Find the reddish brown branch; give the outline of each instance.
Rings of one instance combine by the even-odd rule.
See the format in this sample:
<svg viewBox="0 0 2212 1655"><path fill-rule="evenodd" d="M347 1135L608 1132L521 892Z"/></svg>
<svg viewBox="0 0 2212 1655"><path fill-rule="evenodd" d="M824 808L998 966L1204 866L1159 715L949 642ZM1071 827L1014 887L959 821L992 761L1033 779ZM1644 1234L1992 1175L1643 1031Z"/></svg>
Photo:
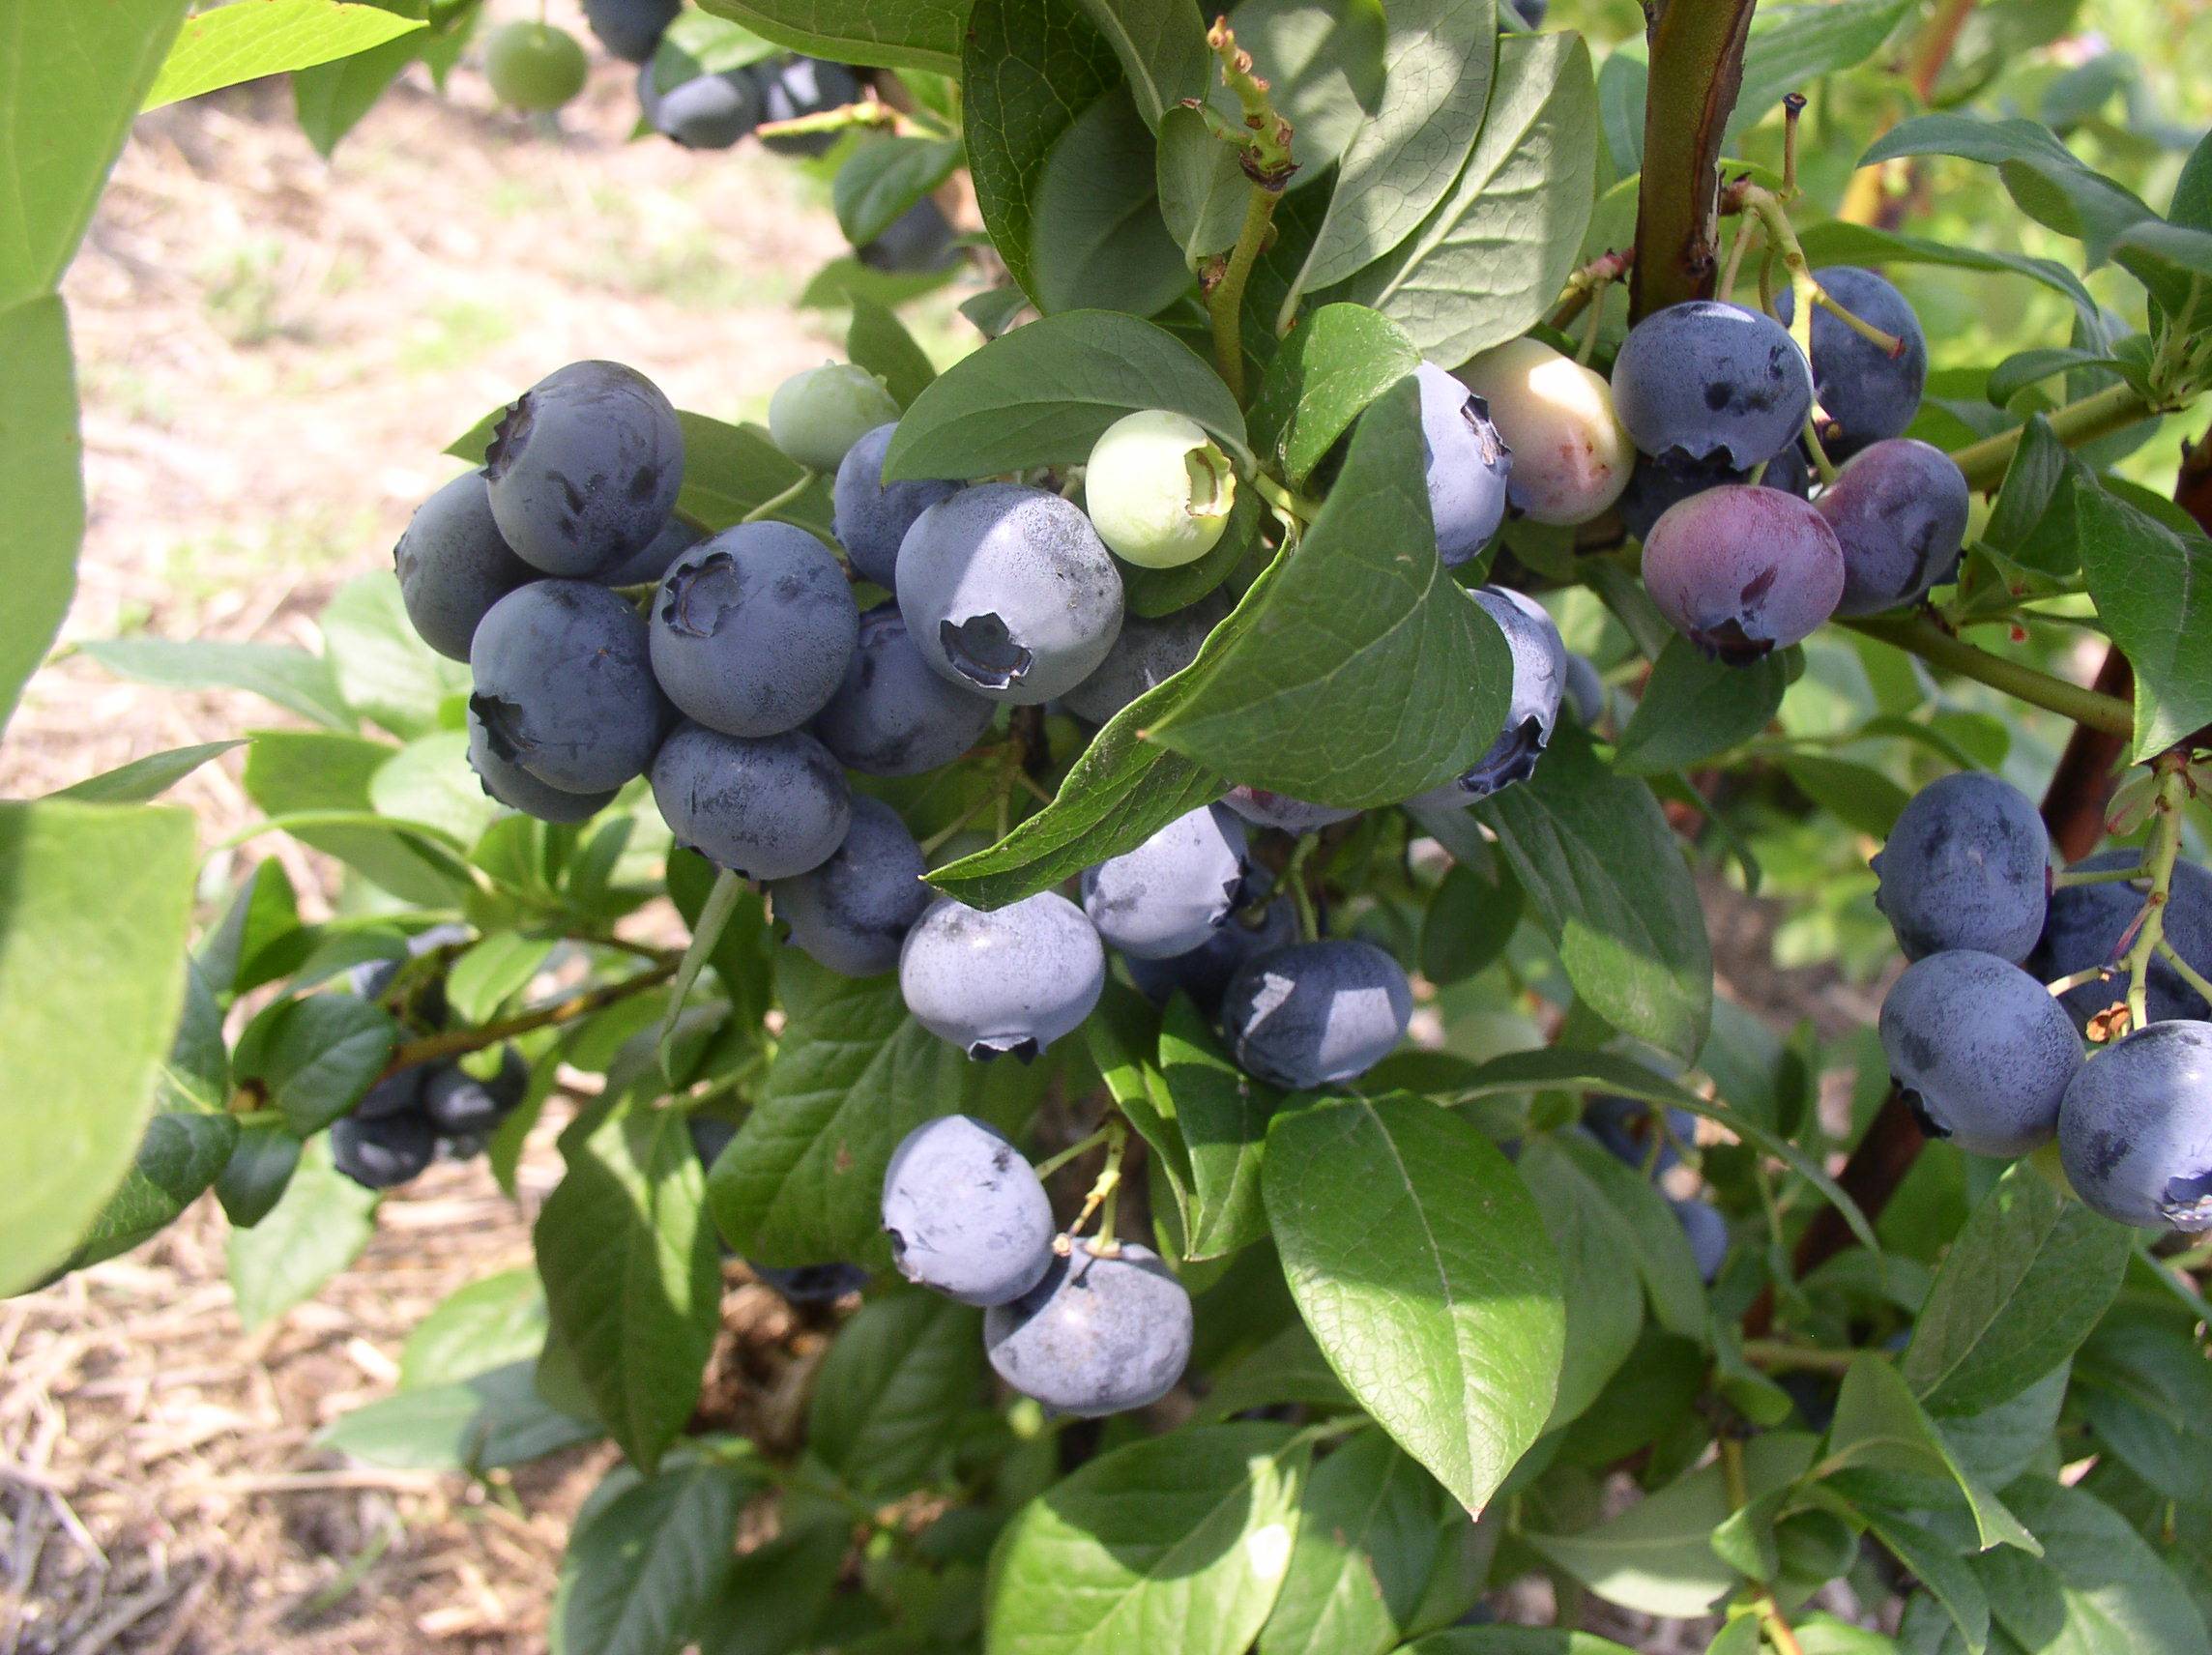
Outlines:
<svg viewBox="0 0 2212 1655"><path fill-rule="evenodd" d="M1724 133L1741 87L1743 54L1754 8L1753 0L1644 0L1649 62L1644 156L1639 191L1638 236L1631 290L1631 316L1636 319L1671 304L1712 296L1717 276L1718 168Z"/></svg>

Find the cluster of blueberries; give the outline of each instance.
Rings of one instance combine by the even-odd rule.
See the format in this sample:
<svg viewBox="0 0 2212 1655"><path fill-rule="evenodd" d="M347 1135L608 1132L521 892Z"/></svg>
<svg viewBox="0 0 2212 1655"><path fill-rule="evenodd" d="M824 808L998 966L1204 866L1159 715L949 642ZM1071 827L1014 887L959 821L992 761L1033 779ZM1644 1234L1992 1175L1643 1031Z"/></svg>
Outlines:
<svg viewBox="0 0 2212 1655"><path fill-rule="evenodd" d="M1880 1040L1901 1094L1928 1132L1976 1154L2016 1158L2054 1140L2074 1189L2091 1208L2127 1225L2197 1231L2212 1228L2212 1005L2162 956L2148 968L2146 1020L2115 1041L2104 1043L2122 1025L2128 973L2120 966L2145 920L2148 881L2133 849L2089 857L2072 872L2105 878L2052 886L2049 833L2031 802L2003 780L1966 771L1934 782L1911 798L1877 861L1878 904L1910 964L1889 992L1879 1014ZM2162 911L2165 940L2198 974L2212 973L2212 873L2180 859ZM2084 1058L2083 1034L2101 1045Z"/></svg>
<svg viewBox="0 0 2212 1655"><path fill-rule="evenodd" d="M529 1069L517 1048L504 1044L492 1052L410 1066L379 1080L329 1133L333 1161L337 1170L365 1187L382 1190L409 1181L425 1170L441 1150L455 1159L479 1152L489 1134L520 1104L529 1088ZM349 987L362 999L382 1001L396 995L405 1002L395 1008L411 1026L431 1032L445 1026L449 1013L441 973L428 956L466 944L470 936L458 927L440 926L417 934L408 943L409 960L380 959L358 965L349 974ZM424 961L428 970L409 970L413 961Z"/></svg>

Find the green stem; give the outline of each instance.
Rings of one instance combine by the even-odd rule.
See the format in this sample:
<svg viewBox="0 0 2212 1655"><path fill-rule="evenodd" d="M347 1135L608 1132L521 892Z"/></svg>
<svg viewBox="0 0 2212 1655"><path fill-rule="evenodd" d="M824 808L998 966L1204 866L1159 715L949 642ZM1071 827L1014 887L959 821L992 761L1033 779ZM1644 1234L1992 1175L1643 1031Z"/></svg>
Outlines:
<svg viewBox="0 0 2212 1655"><path fill-rule="evenodd" d="M1858 1351L1824 1349L1778 1340L1746 1340L1741 1348L1746 1360L1761 1370L1774 1372L1806 1371L1838 1374L1845 1372L1857 1357Z"/></svg>
<svg viewBox="0 0 2212 1655"><path fill-rule="evenodd" d="M801 495L817 480L819 474L806 468L792 484L745 513L740 521L744 524L755 523L771 517Z"/></svg>
<svg viewBox="0 0 2212 1655"><path fill-rule="evenodd" d="M1241 406L1245 399L1245 369L1241 329L1242 303L1249 277L1266 239L1279 193L1254 183L1249 189L1243 225L1221 276L1208 297L1217 370Z"/></svg>
<svg viewBox="0 0 2212 1655"><path fill-rule="evenodd" d="M2174 949L2170 943L2162 938L2157 948L2158 953L2199 997L2212 1001L2212 980L2197 971Z"/></svg>
<svg viewBox="0 0 2212 1655"><path fill-rule="evenodd" d="M2088 728L2125 738L2134 730L2134 710L2128 702L2073 683L2013 660L1991 653L1949 634L1925 616L1847 619L1839 624L1966 678L1979 682L2030 705L2053 711Z"/></svg>
<svg viewBox="0 0 2212 1655"><path fill-rule="evenodd" d="M2054 435L2068 448L2076 448L2175 409L2158 407L2134 389L2122 383L2058 408L2046 417ZM2024 431L2023 425L1953 451L1951 455L1974 491L1994 489L2002 480Z"/></svg>
<svg viewBox="0 0 2212 1655"><path fill-rule="evenodd" d="M2145 870L2139 865L2125 868L2093 871L2081 870L2067 870L2054 874L2052 881L2053 890L2092 885L2127 882L2145 877Z"/></svg>
<svg viewBox="0 0 2212 1655"><path fill-rule="evenodd" d="M1301 939L1311 942L1319 939L1318 915L1304 877L1305 865L1319 843L1318 836L1306 835L1299 839L1283 872L1282 882L1293 901L1299 923Z"/></svg>
<svg viewBox="0 0 2212 1655"><path fill-rule="evenodd" d="M2158 777L2152 807L2152 832L2142 860L2151 883L2135 940L2123 962L2129 977L2128 1003L2131 1029L2139 1030L2147 1025L2148 971L2165 938L2165 914L2170 896L2173 870L2180 852L2182 813L2189 784L2182 756L2168 753L2154 762Z"/></svg>
<svg viewBox="0 0 2212 1655"><path fill-rule="evenodd" d="M620 981L568 997L560 1002L477 1028L445 1031L403 1043L394 1052L384 1073L391 1074L421 1063L466 1055L545 1027L575 1021L662 985L676 974L678 962L669 961Z"/></svg>
<svg viewBox="0 0 2212 1655"><path fill-rule="evenodd" d="M1102 1127L1033 1166L1034 1175L1041 1180L1108 1140L1110 1134L1108 1128Z"/></svg>

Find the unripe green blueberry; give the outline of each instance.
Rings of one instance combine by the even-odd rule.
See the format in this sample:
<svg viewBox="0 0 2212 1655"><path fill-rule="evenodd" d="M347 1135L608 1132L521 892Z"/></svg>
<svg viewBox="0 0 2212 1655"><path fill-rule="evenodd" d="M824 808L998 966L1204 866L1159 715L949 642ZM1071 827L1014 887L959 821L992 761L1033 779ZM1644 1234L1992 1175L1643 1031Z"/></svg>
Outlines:
<svg viewBox="0 0 2212 1655"><path fill-rule="evenodd" d="M791 376L775 390L768 412L771 441L789 458L817 472L834 473L854 445L874 428L898 420L900 409L882 380L856 364L830 363Z"/></svg>
<svg viewBox="0 0 2212 1655"><path fill-rule="evenodd" d="M1235 502L1237 478L1227 457L1197 422L1179 413L1155 409L1124 416L1103 432L1091 453L1086 473L1086 508L1102 541L1122 560L1142 567L1170 568L1195 562L1218 543Z"/></svg>
<svg viewBox="0 0 2212 1655"><path fill-rule="evenodd" d="M501 102L513 108L528 111L550 110L568 103L583 89L589 69L582 45L568 32L547 23L516 21L498 28L487 39L485 65L490 86Z"/></svg>
<svg viewBox="0 0 2212 1655"><path fill-rule="evenodd" d="M1492 423L1513 453L1507 498L1524 515L1542 524L1570 526L1588 521L1613 505L1626 487L1637 460L1634 447L1615 414L1608 380L1536 339L1524 336L1483 353L1459 370L1457 377L1486 402Z"/></svg>

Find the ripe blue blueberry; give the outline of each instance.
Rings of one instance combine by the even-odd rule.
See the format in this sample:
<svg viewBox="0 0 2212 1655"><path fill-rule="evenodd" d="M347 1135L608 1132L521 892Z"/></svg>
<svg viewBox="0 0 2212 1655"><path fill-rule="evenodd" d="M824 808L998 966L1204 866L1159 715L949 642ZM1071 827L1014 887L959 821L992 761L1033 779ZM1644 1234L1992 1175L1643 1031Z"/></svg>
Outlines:
<svg viewBox="0 0 2212 1655"><path fill-rule="evenodd" d="M1110 550L1132 565L1151 568L1178 567L1202 558L1219 542L1235 503L1237 475L1224 452L1196 421L1183 414L1150 409L1127 415L1112 423L1093 444L1085 470L1085 506L1095 531Z"/></svg>
<svg viewBox="0 0 2212 1655"><path fill-rule="evenodd" d="M613 788L578 793L553 787L494 750L491 733L473 709L467 713L468 760L485 795L504 806L556 825L576 825L587 821L613 802L621 789Z"/></svg>
<svg viewBox="0 0 2212 1655"><path fill-rule="evenodd" d="M487 452L485 470L492 512L509 547L526 562L552 575L596 579L650 544L673 513L684 473L684 441L674 409L664 394L645 376L620 363L590 360L564 366L530 389L502 416Z"/></svg>
<svg viewBox="0 0 2212 1655"><path fill-rule="evenodd" d="M1125 616L1120 634L1101 664L1088 678L1059 698L1062 707L1080 718L1102 726L1124 707L1191 663L1209 633L1233 607L1225 595L1217 592L1184 608L1157 618Z"/></svg>
<svg viewBox="0 0 2212 1655"><path fill-rule="evenodd" d="M905 936L932 899L923 854L895 811L876 798L854 796L850 827L836 852L817 868L769 886L775 915L790 926L791 941L818 963L845 976L867 977L895 970Z"/></svg>
<svg viewBox="0 0 2212 1655"><path fill-rule="evenodd" d="M1355 818L1360 811L1316 804L1282 794L1241 785L1233 789L1221 801L1250 824L1301 836Z"/></svg>
<svg viewBox="0 0 2212 1655"><path fill-rule="evenodd" d="M1715 464L1640 457L1616 508L1631 537L1646 540L1653 526L1669 508L1690 497L1718 486L1750 482L1752 472ZM1809 492L1810 466L1800 446L1792 443L1764 465L1759 483L1803 500Z"/></svg>
<svg viewBox="0 0 2212 1655"><path fill-rule="evenodd" d="M1642 453L1663 459L1746 469L1773 457L1796 440L1813 406L1814 375L1789 332L1769 316L1718 301L1690 301L1654 311L1631 330L1615 360L1611 380L1616 414Z"/></svg>
<svg viewBox="0 0 2212 1655"><path fill-rule="evenodd" d="M629 603L603 587L578 581L543 580L519 588L493 606L476 631L469 653L474 684L468 707L481 726L489 754L562 792L588 794L617 788L645 770L666 726L669 709L651 669L646 624Z"/></svg>
<svg viewBox="0 0 2212 1655"><path fill-rule="evenodd" d="M859 81L845 65L812 58L798 57L756 65L753 71L761 86L763 122L783 122L855 103L860 97ZM836 131L765 136L761 142L772 153L793 156L818 156L832 147L839 135Z"/></svg>
<svg viewBox="0 0 2212 1655"><path fill-rule="evenodd" d="M1615 409L1613 392L1604 377L1536 339L1523 336L1488 350L1458 370L1457 377L1483 401L1490 420L1513 455L1508 481L1508 503L1535 522L1569 527L1591 520L1615 502L1630 479L1636 453Z"/></svg>
<svg viewBox="0 0 2212 1655"><path fill-rule="evenodd" d="M1202 806L1170 823L1130 851L1085 871L1081 883L1084 908L1105 944L1133 958L1167 959L1200 947L1243 901L1248 872L1245 825L1234 814L1218 804Z"/></svg>
<svg viewBox="0 0 2212 1655"><path fill-rule="evenodd" d="M1850 459L1818 500L1817 508L1835 533L1844 556L1845 583L1837 613L1846 617L1875 614L1914 602L1956 577L1970 507L1969 487L1956 463L1940 450L1913 439L1893 438L1873 443Z"/></svg>
<svg viewBox="0 0 2212 1655"><path fill-rule="evenodd" d="M771 881L801 874L825 862L842 843L851 822L851 795L842 769L815 738L799 731L755 739L729 736L695 723L683 723L670 735L654 761L650 776L655 800L678 844L696 850L718 866L753 880Z"/></svg>
<svg viewBox="0 0 2212 1655"><path fill-rule="evenodd" d="M846 768L876 776L916 775L948 765L969 751L991 724L995 704L974 691L940 675L928 665L913 640L895 602L886 602L860 615L855 648L841 682L812 725L813 732Z"/></svg>
<svg viewBox="0 0 2212 1655"><path fill-rule="evenodd" d="M1879 880L1876 900L1909 961L1948 949L1979 950L2017 964L2027 958L2042 931L2048 907L2050 840L2047 829L2031 800L1994 774L1967 771L1945 776L1918 792L1901 814L1883 850L1872 862Z"/></svg>
<svg viewBox="0 0 2212 1655"><path fill-rule="evenodd" d="M414 1064L375 1081L348 1114L363 1120L374 1120L419 1112L431 1070L428 1065Z"/></svg>
<svg viewBox="0 0 2212 1655"><path fill-rule="evenodd" d="M1586 656L1570 653L1567 658L1562 699L1563 703L1586 728L1594 728L1603 716L1607 703L1606 687L1596 667Z"/></svg>
<svg viewBox="0 0 2212 1655"><path fill-rule="evenodd" d="M2081 1061L2081 1042L2071 1020L2039 981L2003 958L1968 949L1952 949L1919 958L1892 986L1879 1012L1879 1035L1896 1085L1926 1131L1974 1154L2008 1157L2023 1155L2050 1140L2058 1123L2060 1104Z"/></svg>
<svg viewBox="0 0 2212 1655"><path fill-rule="evenodd" d="M1664 1172L1680 1163L1677 1146L1695 1143L1697 1118L1686 1110L1667 1108L1662 1128L1657 1105L1611 1093L1591 1096L1582 1117L1583 1126L1618 1159L1640 1170L1649 1167L1654 1173Z"/></svg>
<svg viewBox="0 0 2212 1655"><path fill-rule="evenodd" d="M583 0L584 16L593 33L611 55L634 63L643 63L652 56L668 25L680 13L683 0Z"/></svg>
<svg viewBox="0 0 2212 1655"><path fill-rule="evenodd" d="M1709 656L1740 665L1802 640L1833 615L1844 586L1843 553L1831 528L1813 506L1777 489L1725 484L1691 496L1665 511L1644 540L1644 579L1654 604L1669 623Z"/></svg>
<svg viewBox="0 0 2212 1655"><path fill-rule="evenodd" d="M1027 1061L1080 1026L1101 995L1105 978L1104 953L1096 931L1082 911L1057 893L1046 890L993 912L982 912L946 898L929 907L906 938L899 964L900 985L906 1006L922 1026L981 1060L1008 1054Z"/></svg>
<svg viewBox="0 0 2212 1655"><path fill-rule="evenodd" d="M1078 685L1103 663L1122 625L1123 592L1114 561L1082 509L1053 492L1022 485L990 483L965 489L924 511L907 535L897 562L897 598L911 637L934 671L995 701L1020 705L1042 704Z"/></svg>
<svg viewBox="0 0 2212 1655"><path fill-rule="evenodd" d="M1501 32L1510 32L1518 26L1523 31L1531 32L1541 29L1548 15L1550 0L1507 0L1507 4L1499 6L1499 26Z"/></svg>
<svg viewBox="0 0 2212 1655"><path fill-rule="evenodd" d="M801 1305L829 1304L863 1290L870 1276L860 1265L840 1262L783 1267L761 1264L748 1259L744 1262L755 1277L789 1302Z"/></svg>
<svg viewBox="0 0 2212 1655"><path fill-rule="evenodd" d="M488 488L481 472L470 472L451 480L418 509L394 548L394 566L403 602L414 629L437 653L465 662L476 627L494 603L515 589L539 577L538 571L515 556L501 536L490 510Z"/></svg>
<svg viewBox="0 0 2212 1655"><path fill-rule="evenodd" d="M686 1118L686 1128L694 1148L695 1154L702 1167L710 1170L736 1135L738 1129L735 1123L718 1118L693 1115Z"/></svg>
<svg viewBox="0 0 2212 1655"><path fill-rule="evenodd" d="M365 1119L354 1115L342 1118L332 1125L329 1136L333 1163L336 1170L357 1183L373 1190L389 1189L413 1179L428 1167L436 1149L436 1134L429 1121L419 1112L406 1112Z"/></svg>
<svg viewBox="0 0 2212 1655"><path fill-rule="evenodd" d="M866 268L900 275L938 275L952 268L961 258L955 228L933 198L923 195L872 240L856 250L856 257Z"/></svg>
<svg viewBox="0 0 2212 1655"><path fill-rule="evenodd" d="M530 1071L519 1051L509 1043L499 1048L496 1069L487 1077L475 1074L458 1062L436 1066L423 1085L422 1111L439 1134L452 1138L489 1132L518 1106L529 1089Z"/></svg>
<svg viewBox="0 0 2212 1655"><path fill-rule="evenodd" d="M1710 1204L1699 1200L1671 1198L1669 1203L1683 1230L1702 1280L1710 1285L1719 1275L1730 1248L1730 1233L1726 1218Z"/></svg>
<svg viewBox="0 0 2212 1655"><path fill-rule="evenodd" d="M1246 1072L1290 1090L1306 1089L1354 1079L1390 1054L1412 1020L1412 994L1405 972L1392 957L1371 944L1346 939L1290 944L1248 960L1228 985L1222 1007L1222 1031L1237 1062Z"/></svg>
<svg viewBox="0 0 2212 1655"><path fill-rule="evenodd" d="M986 1311L983 1339L993 1368L1006 1383L1059 1414L1093 1417L1144 1408L1165 1396L1179 1379L1192 1351L1193 1317L1189 1294L1152 1251L1125 1242L1111 1256L1096 1257L1078 1241L1068 1257L1052 1256L1045 1277L1020 1298Z"/></svg>
<svg viewBox="0 0 2212 1655"><path fill-rule="evenodd" d="M883 481L883 461L896 427L895 421L877 425L855 442L838 466L833 487L833 534L857 572L888 590L894 588L897 552L907 533L925 508L956 493L962 485L952 480Z"/></svg>
<svg viewBox="0 0 2212 1655"><path fill-rule="evenodd" d="M672 517L661 531L641 550L598 578L601 584L616 588L639 586L659 581L677 560L706 537L705 532L678 517Z"/></svg>
<svg viewBox="0 0 2212 1655"><path fill-rule="evenodd" d="M2048 982L2101 967L2116 967L2142 910L2148 881L2068 886L2051 892L2043 933L2027 965L2032 973ZM2197 972L2212 975L2212 875L2194 863L2179 860L2174 867L2163 923L2165 940ZM2212 1007L2164 957L2153 956L2146 978L2147 1017L2152 1022L2212 1019ZM2071 988L2060 999L2079 1028L2126 999L2128 982L2125 973L2116 970L2110 977ZM2106 872L2139 866L2140 853L2131 848L2096 854L2074 866L2081 872Z"/></svg>
<svg viewBox="0 0 2212 1655"><path fill-rule="evenodd" d="M1163 1004L1177 992L1182 992L1208 1019L1216 1018L1229 982L1247 959L1297 941L1298 923L1295 906L1288 897L1277 897L1252 915L1233 915L1193 950L1164 959L1148 959L1132 955L1124 956L1124 965L1135 987L1154 1003Z"/></svg>
<svg viewBox="0 0 2212 1655"><path fill-rule="evenodd" d="M2212 1227L2212 1022L2181 1020L2147 1025L2086 1061L2068 1089L2057 1127L2063 1166L2076 1191L2089 1206L2114 1221L2148 1229L2201 1231Z"/></svg>
<svg viewBox="0 0 2212 1655"><path fill-rule="evenodd" d="M641 110L648 125L680 146L694 150L730 149L758 125L763 113L761 87L749 69L693 74L662 84L660 63L649 62L640 69L637 85Z"/></svg>
<svg viewBox="0 0 2212 1655"><path fill-rule="evenodd" d="M826 706L845 678L858 636L858 612L844 569L822 542L803 530L781 523L761 522L734 527L696 547L672 566L652 601L651 661L655 678L680 711L713 730L749 739L795 730Z"/></svg>
<svg viewBox="0 0 2212 1655"><path fill-rule="evenodd" d="M1828 422L1821 434L1830 453L1841 458L1877 440L1903 435L1918 412L1928 368L1925 335L1917 316L1902 293L1878 273L1853 267L1825 267L1813 272L1816 280L1839 305L1869 324L1905 341L1904 352L1894 357L1822 306L1815 310L1812 329L1812 366L1819 406ZM1786 327L1794 315L1794 291L1786 285L1779 291L1777 308Z"/></svg>
<svg viewBox="0 0 2212 1655"><path fill-rule="evenodd" d="M1417 802L1436 809L1463 808L1532 774L1552 737L1566 682L1567 653L1556 625L1541 605L1522 593L1485 586L1470 595L1499 627L1509 648L1512 669L1509 705L1501 731L1479 762L1462 775L1422 796Z"/></svg>
<svg viewBox="0 0 2212 1655"><path fill-rule="evenodd" d="M900 408L882 380L855 363L829 363L788 377L771 395L768 420L771 441L787 457L811 470L835 475L851 450L874 429L897 421Z"/></svg>
<svg viewBox="0 0 2212 1655"><path fill-rule="evenodd" d="M1001 1306L1030 1291L1045 1274L1052 1261L1053 1214L1044 1187L1021 1153L989 1124L956 1114L928 1121L911 1131L894 1149L884 1174L881 1215L896 1266L905 1279L973 1306Z"/></svg>
<svg viewBox="0 0 2212 1655"><path fill-rule="evenodd" d="M1512 455L1490 418L1487 403L1448 372L1426 362L1414 370L1420 400L1426 486L1441 558L1446 566L1457 566L1472 559L1493 537L1504 518Z"/></svg>

